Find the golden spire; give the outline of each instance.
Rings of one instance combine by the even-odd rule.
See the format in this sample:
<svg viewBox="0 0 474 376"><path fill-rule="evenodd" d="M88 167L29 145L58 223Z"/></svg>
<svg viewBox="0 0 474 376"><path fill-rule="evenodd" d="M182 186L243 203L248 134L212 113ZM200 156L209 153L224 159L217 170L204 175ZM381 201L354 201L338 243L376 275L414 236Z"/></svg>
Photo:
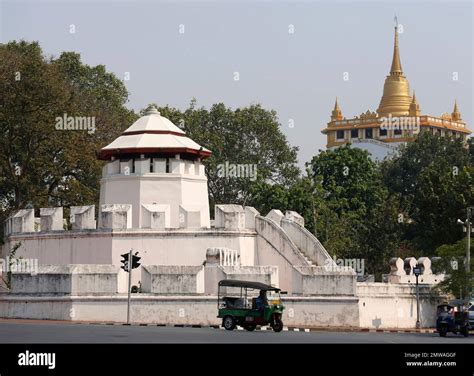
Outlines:
<svg viewBox="0 0 474 376"><path fill-rule="evenodd" d="M413 91L413 97L412 101L410 105L409 112L409 116L420 116L421 113L419 104L418 103L416 98L415 91Z"/></svg>
<svg viewBox="0 0 474 376"><path fill-rule="evenodd" d="M337 96L336 98L335 105L331 115L331 121L340 120L342 120L343 119L342 112L339 105Z"/></svg>
<svg viewBox="0 0 474 376"><path fill-rule="evenodd" d="M390 74L393 75L403 75L403 73L401 63L399 50L398 33L398 22L395 27L394 45L394 49L391 68L390 70Z"/></svg>
<svg viewBox="0 0 474 376"><path fill-rule="evenodd" d="M454 108L452 113L451 116L452 120L457 121L458 121L462 120L461 116L461 112L460 114L457 103L457 100L455 100Z"/></svg>
<svg viewBox="0 0 474 376"><path fill-rule="evenodd" d="M410 93L409 84L403 73L401 65L400 58L398 35L398 24L397 22L395 27L394 50L390 73L385 80L382 99L377 110L378 115L382 117L391 115L394 116L405 116L409 114L410 106L412 99Z"/></svg>
<svg viewBox="0 0 474 376"><path fill-rule="evenodd" d="M336 111L341 112L341 111L338 101L338 97L336 96L334 111Z"/></svg>

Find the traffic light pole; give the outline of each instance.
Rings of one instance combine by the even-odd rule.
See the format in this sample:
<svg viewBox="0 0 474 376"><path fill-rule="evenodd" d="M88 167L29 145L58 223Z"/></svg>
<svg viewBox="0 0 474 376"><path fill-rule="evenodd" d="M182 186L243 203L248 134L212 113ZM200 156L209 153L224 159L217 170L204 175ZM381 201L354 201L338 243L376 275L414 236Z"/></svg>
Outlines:
<svg viewBox="0 0 474 376"><path fill-rule="evenodd" d="M466 269L468 281L467 286L467 300L468 304L471 297L471 285L472 283L470 279L470 265L471 261L470 258L471 236L471 218L472 212L474 209L474 207L469 207L467 210L466 231L467 231L466 252Z"/></svg>
<svg viewBox="0 0 474 376"><path fill-rule="evenodd" d="M466 253L466 270L469 274L470 270L470 246L471 228L471 221L470 223L471 217L471 210L474 209L474 208L470 207L467 211L466 229L467 233Z"/></svg>
<svg viewBox="0 0 474 376"><path fill-rule="evenodd" d="M129 252L128 265L128 270L129 274L128 283L128 295L127 314L127 324L130 324L130 310L131 296L131 292L132 272L132 250L131 248Z"/></svg>

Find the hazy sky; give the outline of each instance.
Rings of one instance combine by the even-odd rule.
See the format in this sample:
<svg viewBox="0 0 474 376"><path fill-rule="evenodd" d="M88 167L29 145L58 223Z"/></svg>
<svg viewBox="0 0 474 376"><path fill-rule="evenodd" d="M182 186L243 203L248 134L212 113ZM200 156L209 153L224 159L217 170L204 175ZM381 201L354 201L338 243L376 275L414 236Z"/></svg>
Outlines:
<svg viewBox="0 0 474 376"><path fill-rule="evenodd" d="M221 2L213 1L10 1L0 0L0 39L2 43L20 39L39 41L46 54L57 56L63 51L80 52L83 62L92 65L102 64L121 78L129 71L130 80L125 83L130 93L129 107L139 110L151 102L185 109L193 96L205 108L220 101L233 108L256 103L277 111L284 132L292 145L298 146L301 165L325 146L326 138L320 132L329 119L337 94L344 115L348 118L378 107L385 77L388 73L392 57L394 17L395 13L404 31L400 36L402 66L411 86L415 90L422 112L439 116L443 111L451 112L456 97L463 117L473 130L473 59L473 2L429 1L388 2L332 1L277 2L259 1ZM453 72L458 72L458 81L453 81ZM70 24L75 25L75 33L70 33ZM349 81L344 80L344 72L349 72ZM239 72L239 80L235 82L235 72ZM295 127L289 127L291 118Z"/></svg>

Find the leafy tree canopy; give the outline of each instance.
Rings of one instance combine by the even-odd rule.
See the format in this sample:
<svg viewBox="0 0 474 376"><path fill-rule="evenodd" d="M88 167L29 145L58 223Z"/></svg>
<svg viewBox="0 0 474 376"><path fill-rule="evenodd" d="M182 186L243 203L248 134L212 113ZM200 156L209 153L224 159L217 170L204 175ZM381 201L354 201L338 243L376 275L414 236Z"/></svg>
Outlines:
<svg viewBox="0 0 474 376"><path fill-rule="evenodd" d="M30 205L35 207L62 206L98 203L101 162L97 160L95 152L120 134L135 118L135 114L124 106L129 97L123 82L100 65L92 67L82 63L78 54L64 51L58 58L45 57L38 43L21 41L0 45L0 152L0 220L4 220L11 211ZM89 119L88 128L84 122L81 130L77 130L79 122L74 124L74 131L58 127L58 119L68 117Z"/></svg>
<svg viewBox="0 0 474 376"><path fill-rule="evenodd" d="M263 109L259 104L233 110L222 103L213 105L209 110L202 107L197 107L196 101L192 100L188 109L181 111L175 108L165 107L159 108L161 114L183 129L187 135L198 143L212 151L212 156L205 161L208 180L211 208L214 204L231 203L250 205L252 201L252 193L256 186L265 184L269 187L275 185L287 188L296 182L300 172L297 166L297 154L298 148L290 146L282 131L275 112ZM233 166L244 171L250 171L250 174L241 174L240 178L228 173ZM255 168L256 174L252 174Z"/></svg>

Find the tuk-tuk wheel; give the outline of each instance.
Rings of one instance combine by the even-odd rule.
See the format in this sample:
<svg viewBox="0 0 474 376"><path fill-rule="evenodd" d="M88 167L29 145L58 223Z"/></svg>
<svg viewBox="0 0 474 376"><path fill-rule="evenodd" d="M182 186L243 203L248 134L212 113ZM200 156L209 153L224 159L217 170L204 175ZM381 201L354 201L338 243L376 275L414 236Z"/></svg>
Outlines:
<svg viewBox="0 0 474 376"><path fill-rule="evenodd" d="M447 334L447 330L445 328L441 328L438 330L440 337L446 337Z"/></svg>
<svg viewBox="0 0 474 376"><path fill-rule="evenodd" d="M254 331L256 329L256 325L252 324L248 325L246 325L245 328L247 331Z"/></svg>
<svg viewBox="0 0 474 376"><path fill-rule="evenodd" d="M236 325L234 318L231 316L225 316L223 320L223 327L227 330L231 330L235 329Z"/></svg>
<svg viewBox="0 0 474 376"><path fill-rule="evenodd" d="M278 319L275 319L274 324L273 322L272 328L274 332L281 332L283 329L283 324L282 320Z"/></svg>
<svg viewBox="0 0 474 376"><path fill-rule="evenodd" d="M468 326L464 326L466 327L462 328L461 333L462 333L464 337L468 337L469 335L469 331Z"/></svg>

